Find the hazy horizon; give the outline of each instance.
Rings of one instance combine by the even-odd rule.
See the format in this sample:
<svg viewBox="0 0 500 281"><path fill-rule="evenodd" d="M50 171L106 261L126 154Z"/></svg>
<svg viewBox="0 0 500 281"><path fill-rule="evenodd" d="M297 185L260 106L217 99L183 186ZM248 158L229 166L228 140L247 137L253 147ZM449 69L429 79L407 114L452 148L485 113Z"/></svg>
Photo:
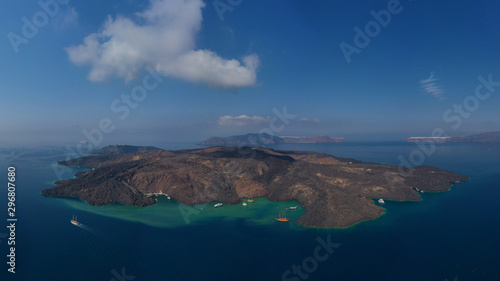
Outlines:
<svg viewBox="0 0 500 281"><path fill-rule="evenodd" d="M498 116L500 75L498 68L500 40L493 35L500 23L495 11L498 4L487 1L426 3L417 1L358 1L354 3L337 3L293 1L270 3L262 1L238 1L232 6L215 1L106 1L71 2L46 0L40 2L8 3L4 10L2 31L5 36L0 45L5 60L0 67L4 97L0 114L0 144L10 146L77 144L81 141L89 141L99 147L111 144L130 144L145 145L157 143L199 142L211 137L266 132L276 135L345 137L348 141L397 141L413 136L432 136L434 129L440 129L448 136L468 135L500 130Z"/></svg>

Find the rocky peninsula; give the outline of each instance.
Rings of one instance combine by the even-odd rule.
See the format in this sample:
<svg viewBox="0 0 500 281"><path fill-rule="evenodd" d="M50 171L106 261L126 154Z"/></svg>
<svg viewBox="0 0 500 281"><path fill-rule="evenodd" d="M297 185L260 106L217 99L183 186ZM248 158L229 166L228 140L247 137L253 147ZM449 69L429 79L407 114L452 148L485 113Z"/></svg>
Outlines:
<svg viewBox="0 0 500 281"><path fill-rule="evenodd" d="M172 151L164 150L145 151L133 153L107 154L79 158L63 162L59 164L92 168L92 170L78 173L75 179L58 181L55 187L43 190L43 195L54 196L72 196L79 197L93 205L103 205L118 202L129 205L142 207L156 204L155 200L146 196L147 193L160 193L167 194L183 204L192 205L215 202L230 204L240 203L242 198L260 197L267 196L268 200L279 201L297 200L305 209L305 214L298 219L299 224L312 227L348 227L360 222L377 218L381 215L384 208L374 203L373 199L421 201L417 188L427 192L446 191L455 183L467 180L466 176L428 166L414 167L411 173L400 174L398 166L369 163L320 153L299 151L281 151L259 147L209 147L211 148Z"/></svg>

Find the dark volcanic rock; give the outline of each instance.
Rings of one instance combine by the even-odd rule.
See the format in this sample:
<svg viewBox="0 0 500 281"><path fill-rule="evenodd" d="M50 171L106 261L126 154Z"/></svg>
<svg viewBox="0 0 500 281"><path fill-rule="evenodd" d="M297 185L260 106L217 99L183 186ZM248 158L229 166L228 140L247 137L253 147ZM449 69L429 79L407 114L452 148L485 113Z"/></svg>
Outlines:
<svg viewBox="0 0 500 281"><path fill-rule="evenodd" d="M173 151L147 151L139 153L92 156L60 162L65 165L81 165L95 170L79 173L76 179L57 182L57 186L43 191L44 195L61 196L77 196L94 205L100 205L118 202L134 206L145 206L155 204L154 200L145 196L145 193L160 193L167 194L183 204L192 205L218 201L228 204L238 203L243 198L267 196L269 200L279 201L296 199L306 208L305 214L299 218L298 223L306 226L323 227L347 227L362 221L373 219L381 215L383 208L375 204L372 199L379 198L391 200L420 200L420 196L413 188L434 192L448 190L452 183L467 180L467 177L433 167L422 166L400 173L398 166L365 163L351 159L339 158L327 154L293 151L280 151L258 147L213 147L204 149Z"/></svg>

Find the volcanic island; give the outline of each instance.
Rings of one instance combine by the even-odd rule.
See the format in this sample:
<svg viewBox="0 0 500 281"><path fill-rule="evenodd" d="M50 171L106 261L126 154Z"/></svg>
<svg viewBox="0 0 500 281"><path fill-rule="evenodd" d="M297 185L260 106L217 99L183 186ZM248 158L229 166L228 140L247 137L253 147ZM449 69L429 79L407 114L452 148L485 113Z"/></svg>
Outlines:
<svg viewBox="0 0 500 281"><path fill-rule="evenodd" d="M194 205L216 202L227 204L239 204L243 198L256 198L265 196L272 201L282 201L297 200L305 209L305 213L297 220L298 224L309 227L333 228L345 228L361 222L374 219L382 215L384 208L374 202L374 199L405 201L421 201L420 192L437 192L448 191L453 184L468 180L468 177L430 166L420 166L407 169L399 166L364 162L353 159L336 157L328 154L314 152L277 150L260 147L228 147L222 146L197 149L169 151L148 147L144 149L121 146L111 146L97 152L101 154L58 162L62 165L85 167L91 170L77 173L74 179L57 181L55 187L43 190L42 194L49 196L66 196L79 197L89 204L99 206L116 202L133 206L146 207L157 203L156 199L146 196L152 193L162 193L174 198L181 204Z"/></svg>

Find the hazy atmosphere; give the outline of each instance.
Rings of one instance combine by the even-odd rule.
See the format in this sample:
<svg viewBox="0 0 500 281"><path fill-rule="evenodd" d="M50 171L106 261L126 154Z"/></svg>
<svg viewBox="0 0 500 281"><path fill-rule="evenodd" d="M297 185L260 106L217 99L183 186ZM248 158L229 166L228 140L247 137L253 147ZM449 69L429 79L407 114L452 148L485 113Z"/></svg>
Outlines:
<svg viewBox="0 0 500 281"><path fill-rule="evenodd" d="M127 142L137 144L180 142L197 142L212 136L225 136L269 130L276 135L312 136L323 135L345 138L350 141L401 140L411 136L431 136L434 128L442 128L447 135L456 136L498 130L498 83L500 76L498 72L500 41L497 35L500 22L497 2L487 1L354 1L347 3L323 1L232 1L231 5L225 1L130 1L18 1L7 3L1 13L3 39L0 44L3 61L0 67L3 98L1 105L0 142L5 145L52 144L75 144L83 140L101 145ZM480 98L474 98L478 85Z"/></svg>

